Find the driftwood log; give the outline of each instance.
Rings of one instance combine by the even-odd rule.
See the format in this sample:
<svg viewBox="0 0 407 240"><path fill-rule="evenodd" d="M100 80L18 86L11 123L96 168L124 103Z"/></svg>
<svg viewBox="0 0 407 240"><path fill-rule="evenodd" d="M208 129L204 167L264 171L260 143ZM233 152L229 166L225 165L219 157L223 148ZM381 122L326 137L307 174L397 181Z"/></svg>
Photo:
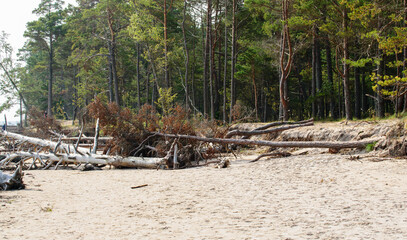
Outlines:
<svg viewBox="0 0 407 240"><path fill-rule="evenodd" d="M312 117L311 119L300 121L293 122L291 121L287 121L273 122L260 127L253 129L256 130L265 130L271 127L279 126L284 125L293 125L309 123L313 122L314 120Z"/></svg>
<svg viewBox="0 0 407 240"><path fill-rule="evenodd" d="M368 140L360 141L335 142L319 141L289 141L279 142L259 140L237 139L210 138L186 135L171 134L157 133L153 133L158 136L172 138L188 139L193 140L199 141L216 143L223 144L251 145L265 146L274 147L282 147L289 148L293 147L304 148L331 148L335 149L352 148L365 148L369 144L379 141L379 140L383 138L377 138Z"/></svg>
<svg viewBox="0 0 407 240"><path fill-rule="evenodd" d="M270 129L260 130L242 131L244 130L235 130L231 131L226 134L225 138L230 138L237 135L248 137L256 135L259 135L272 133L284 131L290 129L308 126L312 126L313 124L313 122L308 122L306 123L299 124L295 124L284 126L278 127Z"/></svg>
<svg viewBox="0 0 407 240"><path fill-rule="evenodd" d="M21 163L12 175L10 175L4 174L4 173L0 171L0 190L4 190L4 191L8 190L19 189L24 189L25 187L22 177L23 176L22 171L22 166Z"/></svg>
<svg viewBox="0 0 407 240"><path fill-rule="evenodd" d="M0 161L0 166L4 165L13 159L18 157L22 157L26 160L33 159L33 165L37 161L40 165L48 164L43 168L47 168L57 162L57 166L62 163L71 163L84 164L89 163L94 164L109 165L117 167L126 167L149 168L157 168L163 165L166 165L167 157L161 158L126 157L89 153L89 149L77 147L76 149L68 144L62 143L61 141L57 142L24 136L22 135L1 130L0 135L30 144L42 147L41 150L49 149L49 153L24 151L19 151L12 154Z"/></svg>
<svg viewBox="0 0 407 240"><path fill-rule="evenodd" d="M273 122L257 128L256 128L251 131L259 131L268 129L272 127L280 126L285 125L293 125L300 124L313 123L314 119L312 117L311 119L300 121L293 122L291 121L287 121ZM253 135L250 135L242 137L242 139L248 139Z"/></svg>

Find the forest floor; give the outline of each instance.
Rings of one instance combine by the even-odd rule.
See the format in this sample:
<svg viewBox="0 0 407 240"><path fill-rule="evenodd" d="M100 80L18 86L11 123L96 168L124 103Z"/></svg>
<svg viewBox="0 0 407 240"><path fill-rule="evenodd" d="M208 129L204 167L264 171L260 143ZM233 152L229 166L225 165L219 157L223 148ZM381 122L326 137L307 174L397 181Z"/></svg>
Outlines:
<svg viewBox="0 0 407 240"><path fill-rule="evenodd" d="M291 157L262 159L254 163L249 161L257 157L252 150L241 151L228 168L215 168L210 166L170 171L162 170L106 169L101 171L49 170L25 171L24 179L27 186L26 190L0 192L0 232L3 239L407 239L407 160L403 158L380 157L373 153L344 151L333 155L326 150L294 150ZM313 127L323 132L334 124L329 123Z"/></svg>

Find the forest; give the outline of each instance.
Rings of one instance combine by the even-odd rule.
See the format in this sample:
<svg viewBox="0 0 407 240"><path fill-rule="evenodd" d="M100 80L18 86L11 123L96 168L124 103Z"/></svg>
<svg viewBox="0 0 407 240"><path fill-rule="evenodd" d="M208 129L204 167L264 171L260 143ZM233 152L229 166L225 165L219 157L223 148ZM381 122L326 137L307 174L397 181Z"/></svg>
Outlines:
<svg viewBox="0 0 407 240"><path fill-rule="evenodd" d="M382 117L402 114L407 108L406 86L407 30L406 0L237 0L77 0L77 6L65 6L62 0L43 0L34 11L38 19L27 23L24 36L28 38L23 48L18 50L19 65L13 61L11 48L4 31L1 36L1 91L20 101L22 114L34 108L58 119L77 119L84 113L84 109L97 98L104 103L115 103L120 107L136 112L146 104L151 105L161 113L165 113L169 107L178 104L203 119L231 122L238 117L249 116L255 121L298 120L311 118L323 120L344 118L348 120L370 117ZM10 107L11 98L0 110Z"/></svg>

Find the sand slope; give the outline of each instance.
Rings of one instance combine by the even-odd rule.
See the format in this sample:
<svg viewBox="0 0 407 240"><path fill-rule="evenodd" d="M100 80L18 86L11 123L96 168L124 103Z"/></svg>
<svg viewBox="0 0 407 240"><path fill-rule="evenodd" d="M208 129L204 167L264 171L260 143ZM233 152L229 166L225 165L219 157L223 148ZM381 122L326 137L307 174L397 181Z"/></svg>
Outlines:
<svg viewBox="0 0 407 240"><path fill-rule="evenodd" d="M391 160L375 162L365 160L353 161L342 155L319 154L266 160L252 163L242 160L234 161L229 169L218 169L206 167L174 171L138 170L109 170L86 172L68 170L26 171L27 190L6 192L0 192L0 236L4 239L407 239L407 160ZM147 187L135 189L131 187L148 183Z"/></svg>

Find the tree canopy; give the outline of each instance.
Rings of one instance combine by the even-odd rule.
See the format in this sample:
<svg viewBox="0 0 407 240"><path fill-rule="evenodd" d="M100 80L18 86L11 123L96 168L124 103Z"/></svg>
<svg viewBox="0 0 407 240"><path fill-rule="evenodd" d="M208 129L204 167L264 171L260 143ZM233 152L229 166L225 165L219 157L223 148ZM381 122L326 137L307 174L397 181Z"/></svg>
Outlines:
<svg viewBox="0 0 407 240"><path fill-rule="evenodd" d="M3 91L9 91L25 101L24 105L27 109L34 106L58 118L75 118L78 112L97 97L105 102L116 102L119 106L137 110L144 104L163 106L178 103L205 118L230 121L245 112L258 121L269 121L281 119L302 119L312 117L319 119L357 118L398 114L407 110L407 86L406 67L407 27L406 0L378 0L374 1L356 0L195 0L189 1L169 0L77 0L77 6L65 6L62 0L42 0L38 7L32 10L39 18L27 24L25 35L28 39L24 47L19 50L19 60L24 63L20 66L11 64L9 56L10 49L4 32L1 38L1 62L4 66L1 84Z"/></svg>

